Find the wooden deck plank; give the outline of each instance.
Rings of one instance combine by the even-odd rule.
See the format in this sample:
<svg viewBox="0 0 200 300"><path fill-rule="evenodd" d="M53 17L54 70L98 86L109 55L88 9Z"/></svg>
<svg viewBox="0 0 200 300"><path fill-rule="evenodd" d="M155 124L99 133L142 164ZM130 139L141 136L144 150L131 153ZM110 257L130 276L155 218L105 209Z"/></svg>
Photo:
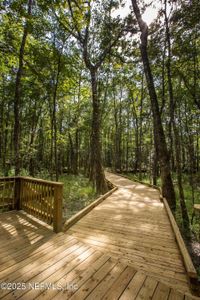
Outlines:
<svg viewBox="0 0 200 300"><path fill-rule="evenodd" d="M108 253L116 258L118 258L123 255L126 256L124 260L134 267L134 266L139 265L139 268L148 271L154 268L156 272L153 272L157 274L157 270L159 267L160 271L160 274L167 274L174 279L175 278L175 274L180 274L176 276L179 277L183 282L187 282L187 280L184 274L185 274L183 269L182 266L178 265L171 264L161 260L160 262L155 260L156 259L149 259L147 255L142 256L144 252L139 253L139 256L129 249L128 250L120 249L120 251L117 251L109 245L108 244L106 248L105 244L104 247L98 247L99 250L104 251L112 250L113 251ZM82 240L84 242L85 242L83 238ZM89 244L91 245L91 240Z"/></svg>
<svg viewBox="0 0 200 300"><path fill-rule="evenodd" d="M152 298L152 300L167 300L170 293L170 288L164 284L163 283L159 283Z"/></svg>
<svg viewBox="0 0 200 300"><path fill-rule="evenodd" d="M106 298L104 297L108 290L110 290L112 286L116 280L126 268L127 267L119 262L115 265L115 266L105 277L93 291L94 292L90 293L86 300L90 300L99 299Z"/></svg>
<svg viewBox="0 0 200 300"><path fill-rule="evenodd" d="M108 228L102 226L98 229L97 227L85 225L83 223L79 223L74 226L74 229L78 229L80 232L85 231L88 233L88 231L93 232L96 234L98 234L102 235L106 232L109 232L114 237L120 237L128 240L129 242L128 236L129 234L133 234L135 232L131 230L121 229L116 230L115 226L114 225L110 225L110 227ZM166 247L166 241L167 241L169 248L176 249L177 251L177 249L174 238L173 240L172 238L171 240L165 237L160 237L156 238L157 237L152 234L151 237L151 242L150 247L151 245L156 243L156 240L158 244L163 246ZM134 237L133 238L132 240L136 241L140 241L140 237L139 235ZM150 233L148 234L143 234L144 242L146 238L148 239L150 235ZM145 241L144 244L146 244Z"/></svg>
<svg viewBox="0 0 200 300"><path fill-rule="evenodd" d="M133 246L140 246L146 249L145 253L146 252L152 252L148 250L150 248L154 247L153 248L160 251L175 254L178 256L179 252L177 248L175 243L173 243L173 244L168 241L162 241L162 242L158 239L157 245L155 245L156 243L156 239L152 237L150 242L148 243L145 241L140 241L140 237L138 236L137 238L133 237L130 241L129 235L125 235L127 233L115 232L110 231L110 229L103 231L96 229L91 230L87 230L87 228L84 228L80 225L75 225L74 228L72 227L69 232L72 233L77 232L82 235L85 235L86 237L94 239L99 240L103 242L107 242L114 244L118 243L118 245L122 246L126 246L126 245L130 248ZM108 242L107 236L108 233L110 236ZM150 236L147 238L150 239Z"/></svg>
<svg viewBox="0 0 200 300"><path fill-rule="evenodd" d="M63 249L64 251L66 247L72 247L77 244L79 245L82 243L78 243L76 239L71 239L71 237L68 238L68 239L64 241L62 240L58 241L57 239L50 249L52 251L46 251L46 248L41 251L42 252L37 253L32 257L27 256L27 257L23 259L9 267L4 270L2 270L0 275L0 279L4 277L4 278L11 279L11 277L7 278L7 276L12 276L12 279L15 275L16 279L17 274L21 274L21 273L26 271L26 266L29 266L29 264L32 264L32 268L33 267L38 265L38 259L40 259L41 263L58 252L62 252Z"/></svg>
<svg viewBox="0 0 200 300"><path fill-rule="evenodd" d="M81 286L81 288L79 288L77 292L76 291L70 299L72 300L76 300L85 299L95 288L103 279L107 274L107 273L111 271L116 264L116 261L114 261L111 259L109 259L98 271Z"/></svg>
<svg viewBox="0 0 200 300"><path fill-rule="evenodd" d="M115 223L114 224L112 220L106 220L110 227L109 227L111 231L117 231L121 232L132 233L130 234L137 232L138 234L142 233L144 236L144 238L147 234L147 236L151 234L153 237L158 235L156 234L160 233L160 229L161 230L158 226L157 228L155 227L153 228L154 230L152 232L152 225L148 227L144 225L140 230L139 226L137 229L135 225L131 225L130 222L127 226L127 223L121 224ZM91 224L88 219L84 218L78 223L82 225L80 226L86 227L91 229L98 228L98 229L103 231L107 229L107 226L103 224L103 220L104 222L105 218L99 218L97 219L95 224ZM167 239L170 241L174 242L175 240L171 233L172 232L170 229L170 233L163 230L162 235L157 238L163 240Z"/></svg>
<svg viewBox="0 0 200 300"><path fill-rule="evenodd" d="M155 264L159 263L165 265L173 265L173 268L176 267L176 270L180 268L182 271L183 269L181 260L181 256L170 255L166 256L165 255L165 260L163 260L163 256L161 254L163 253L155 253L157 254L146 252L144 248L143 252L141 248L140 247L140 252L137 247L133 246L135 247L129 248L125 247L118 249L113 245L109 245L109 248L106 249L111 249L113 254L114 253L124 255L126 255L127 258L133 258L131 259L138 258L139 261L140 259L140 258L146 263L148 262L157 263ZM100 248L102 243L100 244L99 245ZM81 239L84 241L84 238ZM95 246L98 247L98 245Z"/></svg>
<svg viewBox="0 0 200 300"><path fill-rule="evenodd" d="M22 282L27 283L34 282L38 282L37 280L35 281L35 277L47 269L50 273L52 268L55 271L53 268L59 266L66 260L69 262L72 259L78 254L83 251L89 249L82 245L77 243L76 244L68 248L61 252L56 251L59 253L55 256L54 257L55 253L51 253L46 255L43 259L41 259L34 264L31 264L31 263L27 265L23 268L11 274L4 278L5 282ZM10 299L10 292L12 292L8 290L4 290L2 294L5 296L5 299ZM26 292L26 290L14 290L12 295L19 294L21 295Z"/></svg>
<svg viewBox="0 0 200 300"><path fill-rule="evenodd" d="M168 300L184 300L184 295L179 292L175 291L176 290L171 290L169 296Z"/></svg>
<svg viewBox="0 0 200 300"><path fill-rule="evenodd" d="M179 256L179 252L177 248L167 248L167 245L164 246L162 245L144 242L138 240L136 241L131 239L127 237L124 237L120 238L116 233L115 237L113 234L108 234L107 232L104 234L99 234L82 230L81 229L77 229L77 227L72 227L68 232L68 233L73 235L76 237L84 238L89 242L90 240L102 243L106 245L107 244L114 245L117 247L126 248L124 247L133 248L137 248L142 250L146 252L158 254L161 253L168 255L174 254L178 256Z"/></svg>
<svg viewBox="0 0 200 300"><path fill-rule="evenodd" d="M51 288L47 290L42 289L10 290L0 290L0 299L14 300L19 298L25 300L37 299L42 300L56 299L99 300L109 299L145 300L149 299L158 300L166 299L173 300L200 299L191 295L188 284L185 270L179 249L177 245L173 231L163 205L160 201L158 192L151 188L111 174L111 180L120 188L75 224L65 233L55 234L47 227L41 223L37 224L37 220L32 220L21 212L12 212L0 215L0 236L1 240L0 249L0 281L23 282L27 283L34 282L41 285L48 284L68 287L64 290Z"/></svg>
<svg viewBox="0 0 200 300"><path fill-rule="evenodd" d="M82 273L98 260L102 255L102 253L98 251L95 251L84 260L79 262L81 263L74 267L74 269L69 272L68 272L67 268L62 272L59 271L55 273L48 278L48 281L52 282L56 284L60 283L60 286L65 287L66 285L66 283L71 282L77 278L80 278L82 275ZM42 292L40 295L40 297L44 300L48 300L56 296L59 292L59 291L55 289L50 289L52 290Z"/></svg>
<svg viewBox="0 0 200 300"><path fill-rule="evenodd" d="M34 224L30 224L30 222L24 219L19 219L15 222L10 224L6 224L5 221L1 221L0 224L0 236L3 237L6 230L10 235L11 236L7 235L6 234L6 238L13 237L14 235L13 233L17 232L20 229L24 229L22 230L28 229L33 231L33 232L39 229L46 229L45 227L41 226L37 226L37 228ZM6 222L10 222L10 220L6 220ZM5 223L2 223L3 222Z"/></svg>
<svg viewBox="0 0 200 300"><path fill-rule="evenodd" d="M37 228L45 228L52 231L52 227L40 220L33 217L29 215L23 211L18 211L15 210L1 214L0 223L0 225L2 220L5 227L6 226L10 226L10 224L13 225L18 226L23 222L28 222L28 225Z"/></svg>
<svg viewBox="0 0 200 300"><path fill-rule="evenodd" d="M2 254L2 255L4 258L7 254L8 256L8 248L9 250L9 254L15 253L19 250L17 249L21 249L21 245L25 245L23 246L26 247L32 246L36 243L45 238L47 238L47 236L52 237L52 233L50 233L43 231L38 231L36 235L35 233L33 237L32 235L31 238L28 234L27 237L23 237L18 239L17 238L15 242L13 239L13 241L9 243L5 243L3 247L0 250Z"/></svg>
<svg viewBox="0 0 200 300"><path fill-rule="evenodd" d="M2 252L0 253L4 255L0 257L0 263L1 271L5 268L7 268L14 264L19 262L25 258L26 257L32 256L41 251L45 249L48 250L48 247L52 246L57 241L61 238L62 239L64 234L63 233L56 236L56 238L51 235L47 235L43 237L38 241L32 244L28 244L27 241L24 241L24 244L20 243L17 248L16 247L14 251L12 251Z"/></svg>
<svg viewBox="0 0 200 300"><path fill-rule="evenodd" d="M163 205L160 201L159 192L153 188L137 183L131 181L116 175L107 173L107 178L119 187L116 191L108 198L77 223L69 229L68 233L83 242L111 255L117 259L122 259L122 262L143 271L148 275L156 279L160 279L164 284L169 283L171 287L177 286L184 291L189 291L188 281L180 252L168 217L165 209Z"/></svg>
<svg viewBox="0 0 200 300"><path fill-rule="evenodd" d="M109 218L109 213L107 217L105 213L100 214L100 212L97 213L99 214L93 213L95 214L89 214L79 221L80 222L85 222L89 221L90 222L95 216L98 217L97 222L98 223L99 221L102 225L104 221L105 221L114 225L122 226L126 226L127 228L131 227L136 228L139 230L144 228L145 231L145 229L152 230L152 229L156 231L161 232L168 236L170 235L170 237L172 232L173 234L173 231L169 224L167 224L164 226L157 222L158 223L151 223L148 219L148 222L147 223L145 219L139 219L134 217L134 219L126 218L126 216L122 217L122 215L115 215L117 214L112 215L112 219ZM121 222L119 223L113 224L112 221ZM166 228L169 229L169 233L166 232ZM126 222L130 221L129 222L129 223Z"/></svg>
<svg viewBox="0 0 200 300"><path fill-rule="evenodd" d="M19 255L15 257L11 256L10 255L10 260L9 260L5 263L1 265L1 271L3 272L4 269L8 270L4 272L14 272L15 268L17 270L25 265L30 263L33 261L35 261L45 255L46 255L46 253L54 251L55 253L55 249L58 248L67 242L77 243L76 242L76 240L72 237L68 237L68 239L63 241L63 235L60 236L60 237L52 239L49 241L42 241L41 244L31 248L26 251L21 250L21 254L18 250Z"/></svg>
<svg viewBox="0 0 200 300"><path fill-rule="evenodd" d="M147 277L145 281L136 298L136 300L144 300L142 299L148 300L152 299L152 297L156 288L158 284L159 283L155 280L151 278Z"/></svg>
<svg viewBox="0 0 200 300"><path fill-rule="evenodd" d="M121 294L119 299L122 300L135 299L143 285L144 282L147 276L139 272L138 271L129 283L124 290L122 294ZM109 298L107 299L109 300Z"/></svg>
<svg viewBox="0 0 200 300"><path fill-rule="evenodd" d="M41 226L37 226L37 227L32 224L30 224L27 220L21 219L16 222L12 223L9 225L5 224L7 223L1 223L5 221L1 221L0 224L0 235L5 239L9 239L15 237L17 237L17 232L21 230L21 234L23 234L23 231L28 230L31 232L37 232L37 230L46 230L46 228ZM10 222L10 220L6 220L6 222ZM6 236L5 234L6 232Z"/></svg>
<svg viewBox="0 0 200 300"><path fill-rule="evenodd" d="M93 278L94 274L111 259L108 255L100 255L102 256L93 263L93 264L88 266L85 270L85 271L81 273L78 277L71 281L71 284L74 285L78 286L78 290L79 289L91 278ZM58 293L54 299L58 300L68 299L74 295L76 291L72 290L68 290ZM68 280L68 279L66 276L60 283L67 284Z"/></svg>
<svg viewBox="0 0 200 300"><path fill-rule="evenodd" d="M66 260L65 258L47 269L37 275L33 278L30 280L37 282L41 284L54 283L53 278L55 278L59 280L61 278L76 267L82 262L86 259L95 251L90 248L89 249L85 248L81 248L83 249L80 251L80 247L77 252L77 256L73 259L69 261L69 259ZM31 299L35 299L41 294L41 290L32 289L23 295L20 292L13 294L18 297L19 295L21 300ZM50 297L50 295L47 296Z"/></svg>
<svg viewBox="0 0 200 300"><path fill-rule="evenodd" d="M119 298L123 292L126 287L129 283L137 271L130 267L128 267L123 271L118 278L110 288L104 296L103 299L108 300L110 300L119 299Z"/></svg>
<svg viewBox="0 0 200 300"><path fill-rule="evenodd" d="M45 249L42 254L37 257L37 259L32 260L32 258L28 258L21 263L16 265L16 266L9 268L2 272L3 275L6 280L10 280L10 281L18 279L23 275L24 278L30 277L30 272L34 272L38 269L40 264L40 271L42 271L45 267L49 265L49 261L53 263L57 258L57 261L65 255L67 256L68 255L76 251L76 249L80 248L82 245L81 243L75 240L72 240L67 243L62 242L55 247L54 250L46 252Z"/></svg>

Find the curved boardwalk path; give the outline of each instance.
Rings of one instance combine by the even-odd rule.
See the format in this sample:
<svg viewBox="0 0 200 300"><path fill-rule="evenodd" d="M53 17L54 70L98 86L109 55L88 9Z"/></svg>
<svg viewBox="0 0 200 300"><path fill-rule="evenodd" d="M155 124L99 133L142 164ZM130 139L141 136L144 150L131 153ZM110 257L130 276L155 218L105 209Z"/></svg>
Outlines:
<svg viewBox="0 0 200 300"><path fill-rule="evenodd" d="M106 173L107 178L120 188L73 226L65 233L55 234L45 226L31 219L26 215L20 212L5 213L0 216L0 282L25 283L25 289L20 288L15 290L0 289L0 299L22 299L26 300L35 299L57 299L98 300L102 299L113 300L151 299L156 300L181 300L200 299L191 296L187 282L185 269L167 215L156 190L112 174ZM51 283L51 288L45 291L42 285ZM64 291L58 287L66 287Z"/></svg>
<svg viewBox="0 0 200 300"><path fill-rule="evenodd" d="M118 190L83 218L67 232L86 243L96 247L102 251L106 252L141 271L162 282L183 291L188 290L187 278L178 246L165 209L159 198L159 192L151 187L134 182L122 177L110 173L106 173L106 177L113 183L118 186Z"/></svg>

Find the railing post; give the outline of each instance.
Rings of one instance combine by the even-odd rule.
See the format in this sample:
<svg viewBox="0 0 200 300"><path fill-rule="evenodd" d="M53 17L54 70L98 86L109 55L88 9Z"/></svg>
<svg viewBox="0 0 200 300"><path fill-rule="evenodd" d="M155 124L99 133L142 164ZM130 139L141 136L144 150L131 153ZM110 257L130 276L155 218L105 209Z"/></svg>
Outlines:
<svg viewBox="0 0 200 300"><path fill-rule="evenodd" d="M21 210L21 205L20 192L20 188L21 182L20 177L15 177L15 189L14 193L15 201L15 209L17 210Z"/></svg>
<svg viewBox="0 0 200 300"><path fill-rule="evenodd" d="M63 184L58 185L54 186L54 202L53 219L53 231L57 233L62 231L62 207L63 189Z"/></svg>

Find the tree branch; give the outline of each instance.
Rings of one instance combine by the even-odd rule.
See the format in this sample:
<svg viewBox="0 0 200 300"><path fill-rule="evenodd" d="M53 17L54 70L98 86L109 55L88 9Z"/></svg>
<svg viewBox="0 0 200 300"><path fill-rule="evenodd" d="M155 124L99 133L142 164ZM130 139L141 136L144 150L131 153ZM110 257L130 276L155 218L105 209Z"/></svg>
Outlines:
<svg viewBox="0 0 200 300"><path fill-rule="evenodd" d="M79 32L79 28L78 28L76 20L74 16L73 10L71 4L71 0L67 0L69 7L70 12L73 22L75 29L78 35L77 37L80 42L83 43L83 38L80 31Z"/></svg>

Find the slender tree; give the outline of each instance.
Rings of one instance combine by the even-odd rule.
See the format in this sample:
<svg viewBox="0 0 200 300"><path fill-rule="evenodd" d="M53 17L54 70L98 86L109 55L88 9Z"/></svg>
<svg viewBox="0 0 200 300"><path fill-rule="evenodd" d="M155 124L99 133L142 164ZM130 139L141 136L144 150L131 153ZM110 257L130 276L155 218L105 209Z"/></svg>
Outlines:
<svg viewBox="0 0 200 300"><path fill-rule="evenodd" d="M184 191L182 181L181 157L181 151L180 142L179 131L176 124L175 117L175 109L176 103L175 103L173 87L172 78L172 74L171 65L172 61L171 48L171 37L169 25L169 18L167 14L167 0L165 0L165 7L164 12L165 16L166 38L168 54L166 66L167 70L168 90L170 103L170 123L173 130L174 136L175 155L176 159L176 166L178 185L179 193L180 205L182 214L183 224L185 228L189 231L190 226L189 225L189 218L187 209L185 201Z"/></svg>
<svg viewBox="0 0 200 300"><path fill-rule="evenodd" d="M95 60L92 51L90 51L91 43L95 44L94 39L94 35L90 32L92 32L91 26L91 1L78 3L72 0L68 0L68 5L73 26L73 29L67 28L71 33L78 41L81 47L82 51L83 58L85 65L89 72L90 76L90 80L92 95L92 109L93 107L92 116L91 144L90 167L90 179L95 182L96 189L98 193L102 193L107 191L107 184L105 178L102 162L101 145L101 108L100 99L98 91L98 77L99 71L103 63L107 57L111 50L118 41L122 33L121 29L113 38L108 31L110 41L107 36L104 36L100 42L99 50L100 54L95 54ZM76 18L77 10L80 15L79 19ZM109 4L109 9L110 11L113 5ZM104 49L100 50L102 45L104 45ZM97 45L99 44L99 41L96 41ZM106 47L105 45L106 41L108 43Z"/></svg>
<svg viewBox="0 0 200 300"><path fill-rule="evenodd" d="M162 191L163 195L169 203L172 209L175 209L176 205L176 201L174 188L171 176L169 154L167 148L164 132L161 119L159 106L152 73L148 55L148 28L147 24L143 21L139 7L136 0L132 0L133 11L134 11L141 33L140 39L141 39L140 49L147 83L151 103L151 107L153 115L154 139L156 150L160 164L162 184Z"/></svg>
<svg viewBox="0 0 200 300"><path fill-rule="evenodd" d="M32 4L33 0L29 0L28 3L27 17L26 20L24 27L23 34L20 47L18 62L19 62L18 67L15 84L14 106L14 139L15 159L15 176L19 175L20 171L20 120L21 100L21 81L23 74L24 58L26 42L29 31L29 19L31 15L32 9Z"/></svg>

